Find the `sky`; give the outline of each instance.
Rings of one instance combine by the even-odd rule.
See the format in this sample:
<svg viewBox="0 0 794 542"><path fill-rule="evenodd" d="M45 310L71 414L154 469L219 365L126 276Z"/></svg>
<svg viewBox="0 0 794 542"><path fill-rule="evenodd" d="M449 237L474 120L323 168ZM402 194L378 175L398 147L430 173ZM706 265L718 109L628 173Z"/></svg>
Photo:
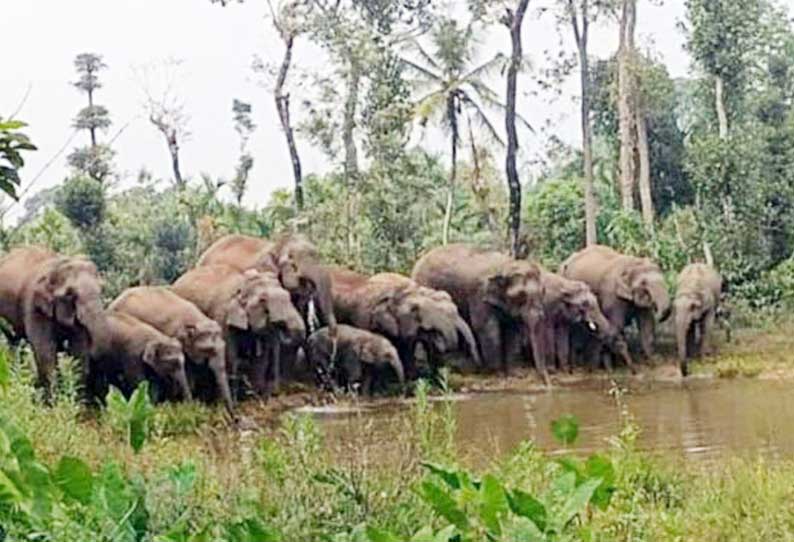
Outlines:
<svg viewBox="0 0 794 542"><path fill-rule="evenodd" d="M223 8L204 0L2 0L2 35L6 50L0 76L0 116L8 116L22 104L18 117L30 124L26 130L40 150L29 155L21 177L28 196L61 182L68 173L66 157L74 146L87 143L88 134L79 134L62 154L58 154L72 135L71 121L86 99L69 83L76 79L72 60L79 53L94 52L102 55L109 68L100 75L103 85L95 100L109 109L114 124L103 139L113 138L121 187L132 185L143 167L158 177L171 178L170 160L162 135L151 126L143 112L144 97L139 67L161 65L167 59L181 60L176 89L190 118L191 138L182 145L183 173L195 179L203 172L217 177L231 178L239 151L239 140L233 126L231 109L234 98L252 103L257 129L249 145L256 162L245 203L252 207L262 207L273 189L292 186L290 161L270 90L250 68L255 55L275 64L281 60L282 44L267 18L266 0L251 0ZM534 70L522 75L519 84L519 112L535 126L551 126L551 132L573 145L580 142L576 96L578 81L574 76L564 83L562 96L538 93L534 82L545 63L544 49L558 50L561 36L551 15L541 13L553 0L532 0L523 32L524 50ZM676 25L684 16L683 0L666 0L661 7L639 0L637 39L641 46L651 45L674 78L688 74L691 65L683 47L684 37ZM605 22L592 29L591 53L604 58L614 53L618 41L615 22ZM296 43L295 64L310 70L327 68L321 51L304 39ZM484 60L499 51L509 52L509 35L498 26L482 37L481 55ZM330 167L321 153L304 140L298 140L304 172L323 172ZM525 157L541 151L548 132L521 135ZM413 142L440 153L446 148L438 135L417 132ZM574 50L568 27L562 30L563 48ZM465 0L456 0L448 8L459 11ZM299 103L300 89L293 89L293 104ZM19 204L8 216L18 216L23 207ZM150 85L156 93L159 81L155 76ZM501 91L503 81L495 81L494 87ZM532 170L524 168L524 176L531 176Z"/></svg>

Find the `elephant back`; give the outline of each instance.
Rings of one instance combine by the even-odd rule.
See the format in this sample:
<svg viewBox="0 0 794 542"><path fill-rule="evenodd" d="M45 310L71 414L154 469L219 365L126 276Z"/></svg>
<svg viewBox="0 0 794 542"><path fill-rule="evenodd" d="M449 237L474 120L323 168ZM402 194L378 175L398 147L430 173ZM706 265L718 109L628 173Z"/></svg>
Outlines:
<svg viewBox="0 0 794 542"><path fill-rule="evenodd" d="M197 263L197 267L221 264L232 266L239 271L243 271L257 267L262 264L263 256L267 255L273 248L273 243L265 239L238 234L231 234L221 238L211 245L200 257Z"/></svg>

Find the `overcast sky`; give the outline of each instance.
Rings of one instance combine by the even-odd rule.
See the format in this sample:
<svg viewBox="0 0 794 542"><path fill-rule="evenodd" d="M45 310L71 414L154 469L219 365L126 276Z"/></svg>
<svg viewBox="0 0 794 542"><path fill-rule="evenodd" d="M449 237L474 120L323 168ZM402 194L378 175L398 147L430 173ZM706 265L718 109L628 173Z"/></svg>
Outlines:
<svg viewBox="0 0 794 542"><path fill-rule="evenodd" d="M22 179L26 186L60 150L72 134L71 121L86 99L69 83L75 79L73 60L78 53L95 52L103 55L108 68L101 76L104 86L95 99L110 110L114 124L105 139L130 123L114 143L117 166L126 184L132 183L142 166L161 177L170 178L170 162L164 142L142 114L142 94L134 67L173 58L184 60L179 88L190 118L191 139L182 146L183 172L195 178L203 171L215 177L231 177L238 152L238 140L230 117L233 98L252 102L257 130L251 142L255 163L247 204L262 207L273 188L290 186L292 179L287 151L269 90L258 85L250 65L255 54L275 63L281 59L282 45L266 18L266 0L250 0L224 8L200 0L1 0L3 43L6 51L0 74L0 116L12 114L30 87L29 95L18 117L29 123L28 133L41 150L30 155ZM683 38L675 23L683 17L683 0L666 0L661 8L640 0L638 23L639 43L652 45L675 78L688 74L689 60L682 48ZM549 123L561 138L575 144L579 141L575 95L578 80L568 81L563 97L534 96L531 72L521 80L519 111L537 127ZM532 0L524 31L524 50L537 70L543 66L545 49L557 50L559 40L553 18L536 12L552 0ZM39 179L29 194L61 182L68 172L65 157L74 145L86 143L88 136L82 133ZM617 32L614 23L598 26L591 39L592 54L603 58L614 52ZM321 154L304 141L298 141L305 172L321 171L328 167ZM500 50L509 51L509 38L503 28L496 28L483 39L483 58ZM302 40L297 43L295 64L320 68L323 59L316 49ZM545 136L523 135L522 145L527 153L538 152ZM417 140L432 150L438 148L438 138L431 135Z"/></svg>

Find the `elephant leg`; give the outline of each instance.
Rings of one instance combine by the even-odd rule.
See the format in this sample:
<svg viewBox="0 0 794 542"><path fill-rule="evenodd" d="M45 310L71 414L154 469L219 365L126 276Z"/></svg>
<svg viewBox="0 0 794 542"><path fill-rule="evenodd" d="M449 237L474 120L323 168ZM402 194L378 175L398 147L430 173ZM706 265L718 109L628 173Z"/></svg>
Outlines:
<svg viewBox="0 0 794 542"><path fill-rule="evenodd" d="M619 356L630 370L635 375L637 371L629 351L628 345L622 335L619 335L613 342L610 348L611 352Z"/></svg>
<svg viewBox="0 0 794 542"><path fill-rule="evenodd" d="M410 340L400 340L397 345L398 354L401 361L402 361L405 372L406 379L411 380L416 380L418 377L418 372L415 357L416 346L416 341Z"/></svg>
<svg viewBox="0 0 794 542"><path fill-rule="evenodd" d="M373 393L374 367L369 368L364 370L362 377L362 383L360 393L368 397L372 397Z"/></svg>
<svg viewBox="0 0 794 542"><path fill-rule="evenodd" d="M637 316L640 332L640 337L643 354L649 359L653 357L654 353L653 343L654 343L655 324L653 312L649 311L643 311Z"/></svg>
<svg viewBox="0 0 794 542"><path fill-rule="evenodd" d="M499 368L506 373L508 368L503 349L501 329L498 320L494 317L489 317L473 323L472 327L480 347L483 365L492 368Z"/></svg>
<svg viewBox="0 0 794 542"><path fill-rule="evenodd" d="M44 391L44 399L46 403L51 404L54 398L55 381L57 374L57 348L54 330L49 322L39 322L37 325L27 326L28 338L32 348L36 365L37 373L37 385Z"/></svg>
<svg viewBox="0 0 794 542"><path fill-rule="evenodd" d="M560 370L571 373L573 372L570 347L570 326L567 324L561 324L554 330L552 339L554 346L557 360Z"/></svg>
<svg viewBox="0 0 794 542"><path fill-rule="evenodd" d="M226 338L226 351L227 373L231 391L234 396L238 399L242 396L244 387L240 377L241 373L241 365L242 359L240 353L240 345L237 337L235 333L230 333Z"/></svg>
<svg viewBox="0 0 794 542"><path fill-rule="evenodd" d="M588 336L584 352L585 362L591 371L600 369L603 358L604 360L603 351L603 344L601 340L592 336ZM610 370L611 368L607 362L607 369Z"/></svg>
<svg viewBox="0 0 794 542"><path fill-rule="evenodd" d="M715 351L715 346L713 342L713 333L712 333L715 321L715 311L712 309L707 312L700 325L701 329L700 339L701 345L701 353L704 355L712 355Z"/></svg>

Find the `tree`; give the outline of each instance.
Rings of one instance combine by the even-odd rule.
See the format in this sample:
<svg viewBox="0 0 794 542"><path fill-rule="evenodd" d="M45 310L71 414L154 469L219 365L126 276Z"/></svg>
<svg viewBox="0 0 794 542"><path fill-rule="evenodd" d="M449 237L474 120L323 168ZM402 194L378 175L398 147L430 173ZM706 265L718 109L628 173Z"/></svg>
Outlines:
<svg viewBox="0 0 794 542"><path fill-rule="evenodd" d="M28 137L19 130L25 127L25 123L15 120L4 120L0 117L0 190L17 200L16 188L20 186L21 182L19 175L19 170L26 165L22 153L26 151L33 151L37 150Z"/></svg>
<svg viewBox="0 0 794 542"><path fill-rule="evenodd" d="M231 188L238 206L242 206L242 200L246 190L248 178L251 170L254 164L254 159L248 151L248 142L256 127L251 118L252 110L252 106L248 103L235 99L232 108L234 116L235 126L235 130L238 134L240 138L240 156L236 167L235 176L231 183Z"/></svg>
<svg viewBox="0 0 794 542"><path fill-rule="evenodd" d="M298 211L302 211L304 206L303 186L301 164L290 116L290 94L284 91L292 61L292 54L295 40L303 30L300 20L306 15L299 13L299 8L307 3L301 0L290 0L279 5L278 9L274 9L272 1L268 0L273 24L285 45L284 55L277 76L273 91L275 103L279 118L286 140L293 171L294 182L295 206Z"/></svg>
<svg viewBox="0 0 794 542"><path fill-rule="evenodd" d="M432 54L421 45L418 40L414 40L413 47L418 54L419 60L404 59L405 64L418 74L417 89L421 91L427 87L431 89L417 99L417 113L422 124L426 125L431 117L440 118L441 125L450 137L450 165L444 221L442 228L442 242L447 245L452 218L457 172L457 155L460 142L460 115L464 112L473 115L493 139L502 144L502 139L486 114L486 108L497 108L504 112L508 108L499 101L496 93L487 86L484 79L489 72L504 65L504 56L500 53L482 64L471 66L475 53L474 28L472 22L462 29L455 19L445 17L440 19L431 32Z"/></svg>
<svg viewBox="0 0 794 542"><path fill-rule="evenodd" d="M597 243L596 217L597 203L595 199L593 164L591 112L591 88L588 50L589 26L591 22L590 0L565 0L567 13L569 17L575 40L579 59L581 95L581 123L583 154L584 197L585 203L585 236L587 247Z"/></svg>
<svg viewBox="0 0 794 542"><path fill-rule="evenodd" d="M144 106L149 121L163 136L170 156L175 185L180 189L184 189L186 185L181 169L180 158L181 145L187 141L191 135L188 128L190 117L185 111L185 105L178 95L178 81L181 77L180 73L182 60L169 59L164 61L159 65L150 65L141 67L138 71L138 75L145 98Z"/></svg>
<svg viewBox="0 0 794 542"><path fill-rule="evenodd" d="M80 173L88 175L100 183L111 173L112 150L106 145L99 144L97 140L97 131L107 129L111 124L108 111L104 106L95 104L94 99L95 92L102 87L97 73L108 67L104 64L101 54L85 53L77 56L74 63L79 79L72 84L87 95L88 105L79 111L73 122L74 129L88 131L90 136L90 146L76 149L67 159L70 165Z"/></svg>
<svg viewBox="0 0 794 542"><path fill-rule="evenodd" d="M519 0L515 11L507 7L502 23L509 29L511 40L511 54L507 72L507 82L505 119L507 138L507 150L505 162L505 167L510 197L509 222L511 254L516 257L519 251L521 215L521 186L518 175L516 163L516 155L518 147L518 139L516 127L516 107L517 77L523 58L521 33L524 17L530 0Z"/></svg>
<svg viewBox="0 0 794 542"><path fill-rule="evenodd" d="M631 64L634 48L634 36L636 24L636 0L621 0L621 14L619 26L619 46L617 55L618 67L618 105L620 148L620 185L623 210L630 211L634 209L634 196L635 176L634 161L635 135L634 116L632 109L632 81Z"/></svg>

